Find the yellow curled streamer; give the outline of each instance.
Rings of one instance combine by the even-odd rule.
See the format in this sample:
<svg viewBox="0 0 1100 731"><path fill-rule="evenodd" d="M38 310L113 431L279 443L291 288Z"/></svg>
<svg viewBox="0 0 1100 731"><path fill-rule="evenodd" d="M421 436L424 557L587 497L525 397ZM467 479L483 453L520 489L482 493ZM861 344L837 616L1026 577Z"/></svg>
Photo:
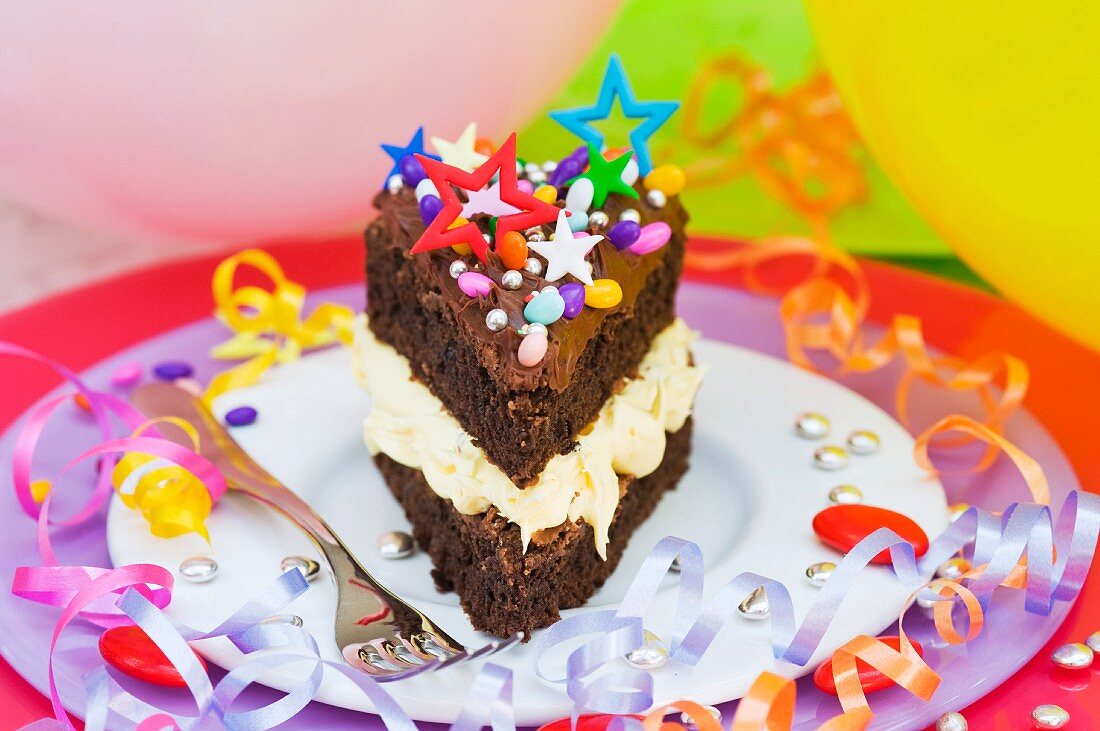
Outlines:
<svg viewBox="0 0 1100 731"><path fill-rule="evenodd" d="M230 339L214 347L211 354L218 359L248 359L242 363L221 373L213 379L203 395L207 402L228 391L252 384L274 363L293 361L305 350L338 343L351 344L354 315L350 308L332 303L322 303L304 318L305 287L287 278L282 268L270 253L257 249L246 249L222 261L215 270L212 287L216 316L235 333ZM236 287L234 281L238 270L245 266L256 269L271 281L271 290L251 285Z"/></svg>
<svg viewBox="0 0 1100 731"><path fill-rule="evenodd" d="M173 537L193 532L199 534L208 544L210 540L205 523L213 508L209 491L197 477L182 467L168 463L153 465L158 458L152 455L131 451L123 455L116 464L111 475L112 483L121 500L127 507L138 510L149 523L151 532L158 537ZM169 424L179 427L188 435L197 451L198 447L198 433L190 423L177 417L162 417L145 423L132 433L135 438L156 424Z"/></svg>

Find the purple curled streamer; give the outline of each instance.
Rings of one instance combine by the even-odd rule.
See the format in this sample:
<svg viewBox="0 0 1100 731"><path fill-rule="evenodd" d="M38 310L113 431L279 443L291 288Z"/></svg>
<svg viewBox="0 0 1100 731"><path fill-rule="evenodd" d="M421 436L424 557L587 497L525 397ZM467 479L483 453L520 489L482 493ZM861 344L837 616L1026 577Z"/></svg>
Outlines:
<svg viewBox="0 0 1100 731"><path fill-rule="evenodd" d="M879 529L862 540L844 556L813 602L801 624L796 626L790 594L780 582L747 571L728 581L705 608L702 602L703 569L701 553L695 544L671 536L661 540L643 563L618 610L587 612L561 620L535 638L535 671L542 679L563 685L574 705L573 718L585 710L617 714L638 713L652 706L652 679L643 671L616 670L596 676L599 670L641 644L644 615L676 556L680 556L677 609L669 647L671 659L695 666L746 595L763 585L770 605L773 654L778 658L804 667L812 658L857 576L881 551L889 549L891 564L900 583L911 590L920 588L940 564L961 551L974 566L987 566L982 575L968 586L985 609L993 594L1026 555L1028 562L1025 608L1030 613L1049 614L1055 602L1073 599L1081 589L1093 557L1100 528L1100 497L1075 491L1068 495L1056 521L1047 506L1025 503L1011 505L1000 518L977 508L969 508L934 541L918 563L912 546L889 529ZM540 666L545 654L562 643L590 634L598 635L568 655L565 678L547 678ZM927 598L940 599L937 593L926 592Z"/></svg>

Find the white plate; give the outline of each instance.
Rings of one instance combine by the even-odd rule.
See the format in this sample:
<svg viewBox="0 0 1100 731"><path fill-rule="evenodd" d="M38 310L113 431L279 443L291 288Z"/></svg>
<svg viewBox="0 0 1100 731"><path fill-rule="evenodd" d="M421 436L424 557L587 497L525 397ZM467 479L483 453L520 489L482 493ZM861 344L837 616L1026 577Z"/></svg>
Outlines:
<svg viewBox="0 0 1100 731"><path fill-rule="evenodd" d="M913 441L899 424L873 404L835 383L758 353L704 340L696 347L696 359L711 366L697 401L692 467L677 489L665 496L654 515L635 534L616 572L588 604L588 608L615 607L648 551L662 536L674 535L700 543L705 557L708 596L737 573L750 570L780 580L789 587L800 619L817 592L802 577L807 565L839 556L818 542L810 528L812 516L827 505L828 488L843 482L859 485L867 502L909 515L932 537L946 527L947 511L942 486L917 468L911 456ZM329 350L273 370L261 384L226 395L216 404L219 414L244 403L258 408L258 422L232 431L237 439L262 465L310 501L328 520L376 577L463 642L475 645L488 639L473 631L453 594L438 594L429 575L430 560L422 553L403 561L385 561L376 554L376 535L387 529L409 530L406 518L384 485L361 440L361 422L371 404L352 380L345 350ZM685 698L712 704L740 697L764 669L793 677L806 673L840 644L858 633L877 634L892 623L906 594L888 569L877 567L861 575L813 662L804 668L773 660L767 638L768 623L734 619L695 669L668 665L654 673L657 703ZM212 628L277 575L281 558L294 554L319 556L306 537L281 517L238 495L230 494L216 507L208 523L221 573L208 585L178 581L168 613L196 628ZM196 535L162 540L150 535L141 516L115 500L108 519L108 547L115 565L149 561L175 570L183 558L207 552ZM477 668L460 667L387 685L387 689L416 720L452 722ZM562 689L540 681L533 672L529 645L493 657L515 671L515 709L518 724L537 724L569 714L570 704ZM340 659L331 633L335 596L330 583L320 579L288 609L302 617L330 660ZM832 473L811 466L813 449L858 428L875 430L883 444L877 455L852 458L849 468ZM327 674L317 699L337 706L370 711L370 706L346 679L334 673ZM824 442L809 442L792 434L792 420L809 408L831 418L833 434ZM199 651L220 667L235 668L242 656L225 640L199 642ZM652 612L654 632L668 631L659 618L672 616L673 580L668 578ZM264 678L266 684L288 691L304 679L291 668Z"/></svg>

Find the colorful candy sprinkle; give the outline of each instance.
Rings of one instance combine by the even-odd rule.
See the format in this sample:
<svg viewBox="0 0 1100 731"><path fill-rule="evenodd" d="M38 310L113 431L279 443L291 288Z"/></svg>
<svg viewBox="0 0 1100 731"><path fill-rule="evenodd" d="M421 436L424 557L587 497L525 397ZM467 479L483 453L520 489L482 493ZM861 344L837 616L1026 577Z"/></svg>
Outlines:
<svg viewBox="0 0 1100 731"><path fill-rule="evenodd" d="M589 178L578 178L571 186L566 195L566 208L571 211L580 212L587 212L593 201L595 191L593 183Z"/></svg>
<svg viewBox="0 0 1100 731"><path fill-rule="evenodd" d="M591 307L601 309L613 307L621 302L623 294L621 287L617 281L610 279L596 279L592 286L585 286L585 304Z"/></svg>
<svg viewBox="0 0 1100 731"><path fill-rule="evenodd" d="M859 680L865 694L882 690L894 685L894 681L880 671L857 658L856 663ZM813 676L813 681L816 687L826 693L836 696L837 691L832 670L832 661L828 660L817 668ZM876 638L896 651L900 648L900 637L894 636ZM910 640L918 656L923 657L923 649L920 644L915 641Z"/></svg>
<svg viewBox="0 0 1100 731"><path fill-rule="evenodd" d="M250 425L256 421L258 413L255 408L247 406L241 406L232 409L225 414L225 421L229 426L238 427Z"/></svg>
<svg viewBox="0 0 1100 731"><path fill-rule="evenodd" d="M588 226L589 218L587 213L583 211L573 210L567 220L568 223L571 230L576 233L585 231Z"/></svg>
<svg viewBox="0 0 1100 731"><path fill-rule="evenodd" d="M664 246L671 239L671 227L663 221L659 221L648 224L641 228L637 241L629 247L629 252L639 255L648 254Z"/></svg>
<svg viewBox="0 0 1100 731"><path fill-rule="evenodd" d="M517 189L524 193L529 195L533 194L534 190L534 184L529 180L525 179L521 179L517 181Z"/></svg>
<svg viewBox="0 0 1100 731"><path fill-rule="evenodd" d="M185 687L186 683L180 673L172 664L164 653L140 627L130 625L110 628L100 636L99 651L104 660L110 665L128 676L157 685L171 687ZM206 669L206 662L196 652L196 657L201 665Z"/></svg>
<svg viewBox="0 0 1100 731"><path fill-rule="evenodd" d="M570 282L560 286L558 291L564 302L564 307L563 316L567 319L572 319L579 315L582 310L585 303L586 294L584 285L574 282Z"/></svg>
<svg viewBox="0 0 1100 731"><path fill-rule="evenodd" d="M686 176L682 168L673 164L664 164L656 167L646 175L644 181L645 187L649 190L659 190L666 196L678 195L686 185Z"/></svg>
<svg viewBox="0 0 1100 731"><path fill-rule="evenodd" d="M628 161L621 174L621 178L624 183L629 186L633 186L639 177L639 166L636 158L632 156L630 160Z"/></svg>
<svg viewBox="0 0 1100 731"><path fill-rule="evenodd" d="M548 345L548 340L545 333L538 331L534 331L526 335L521 342L518 349L518 359L521 365L531 367L539 364L544 358ZM545 295L540 295L535 301L543 297Z"/></svg>
<svg viewBox="0 0 1100 731"><path fill-rule="evenodd" d="M608 238L615 246L620 251L628 248L634 244L638 239L641 233L641 227L639 223L629 220L619 220L608 232Z"/></svg>
<svg viewBox="0 0 1100 731"><path fill-rule="evenodd" d="M423 222L425 226L429 226L436 217L442 210L444 206L440 198L433 194L427 194L419 200L418 208Z"/></svg>
<svg viewBox="0 0 1100 731"><path fill-rule="evenodd" d="M564 159L557 167L549 179L550 184L556 186L560 186L579 175L583 172L583 168L587 160L587 151L585 147L584 151L585 157L585 163L579 160L571 157Z"/></svg>
<svg viewBox="0 0 1100 731"><path fill-rule="evenodd" d="M130 362L121 366L112 373L111 380L112 385L123 388L135 386L141 380L143 372L142 364L135 362Z"/></svg>
<svg viewBox="0 0 1100 731"><path fill-rule="evenodd" d="M466 271L457 277L457 284L463 293L472 298L487 296L493 287L493 280L487 276L478 272Z"/></svg>
<svg viewBox="0 0 1100 731"><path fill-rule="evenodd" d="M524 309L524 316L529 322L549 325L561 318L565 309L565 301L556 287L549 286L544 289L527 304Z"/></svg>
<svg viewBox="0 0 1100 731"><path fill-rule="evenodd" d="M401 159L399 164L402 178L404 182L407 186L416 186L428 176L419 160L414 155L405 155Z"/></svg>
<svg viewBox="0 0 1100 731"><path fill-rule="evenodd" d="M154 366L153 371L154 375L158 378L165 381L174 381L181 378L187 378L193 375L194 370L192 365L184 361L165 361L159 363Z"/></svg>
<svg viewBox="0 0 1100 731"><path fill-rule="evenodd" d="M812 524L814 531L823 543L845 554L864 538L882 527L888 528L913 545L916 557L923 555L929 548L929 539L923 530L909 517L887 509L861 504L834 505L818 513L814 518ZM890 564L890 550L884 550L872 559L872 563Z"/></svg>
<svg viewBox="0 0 1100 731"><path fill-rule="evenodd" d="M523 269L528 256L528 247L526 238L520 233L516 231L509 231L497 243L497 252L503 264L506 269L517 270Z"/></svg>
<svg viewBox="0 0 1100 731"><path fill-rule="evenodd" d="M558 191L553 185L542 185L533 192L534 197L547 203L553 204L557 199Z"/></svg>

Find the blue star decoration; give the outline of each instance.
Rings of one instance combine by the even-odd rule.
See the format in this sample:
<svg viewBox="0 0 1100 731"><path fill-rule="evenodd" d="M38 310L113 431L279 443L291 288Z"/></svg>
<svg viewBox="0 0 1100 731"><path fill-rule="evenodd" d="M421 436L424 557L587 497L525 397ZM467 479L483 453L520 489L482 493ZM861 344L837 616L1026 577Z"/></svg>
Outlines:
<svg viewBox="0 0 1100 731"><path fill-rule="evenodd" d="M382 149L393 161L393 166L383 181L383 189L391 176L395 174L400 174L400 160L407 155L421 155L439 161L441 157L427 153L424 146L424 127L420 126L409 141L404 147L388 144L381 144Z"/></svg>
<svg viewBox="0 0 1100 731"><path fill-rule="evenodd" d="M645 120L631 131L629 138L633 149L638 159L640 174L644 177L653 167L648 147L648 140L669 118L679 108L679 101L637 101L618 55L612 54L596 102L593 106L550 112L550 117L586 142L602 149L605 139L604 134L592 126L591 122L606 120L610 116L614 99L618 97L623 114L628 118Z"/></svg>

